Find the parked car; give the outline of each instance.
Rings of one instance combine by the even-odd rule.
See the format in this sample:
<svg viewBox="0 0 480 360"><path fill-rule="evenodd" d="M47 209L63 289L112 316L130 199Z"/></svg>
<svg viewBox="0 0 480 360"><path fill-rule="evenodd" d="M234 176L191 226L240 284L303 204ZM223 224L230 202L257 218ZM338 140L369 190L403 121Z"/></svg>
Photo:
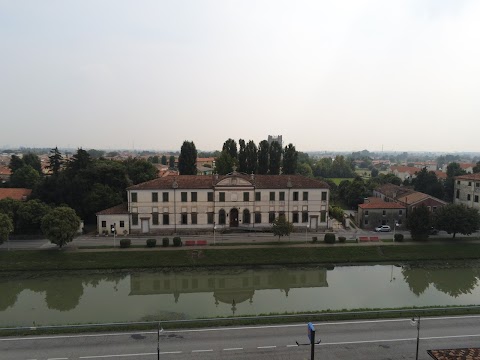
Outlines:
<svg viewBox="0 0 480 360"><path fill-rule="evenodd" d="M388 225L382 225L380 226L375 228L375 231L378 232L390 232L391 230L390 226Z"/></svg>

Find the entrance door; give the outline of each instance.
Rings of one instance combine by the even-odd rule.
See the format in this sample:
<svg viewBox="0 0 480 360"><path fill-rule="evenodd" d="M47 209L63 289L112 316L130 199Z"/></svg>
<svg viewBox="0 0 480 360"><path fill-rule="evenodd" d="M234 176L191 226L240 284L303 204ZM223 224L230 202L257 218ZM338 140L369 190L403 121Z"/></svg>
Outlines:
<svg viewBox="0 0 480 360"><path fill-rule="evenodd" d="M234 208L232 208L229 215L230 219L230 227L238 227L239 222L238 215L239 217L238 209Z"/></svg>
<svg viewBox="0 0 480 360"><path fill-rule="evenodd" d="M149 220L147 219L142 219L141 221L141 225L142 233L149 233Z"/></svg>

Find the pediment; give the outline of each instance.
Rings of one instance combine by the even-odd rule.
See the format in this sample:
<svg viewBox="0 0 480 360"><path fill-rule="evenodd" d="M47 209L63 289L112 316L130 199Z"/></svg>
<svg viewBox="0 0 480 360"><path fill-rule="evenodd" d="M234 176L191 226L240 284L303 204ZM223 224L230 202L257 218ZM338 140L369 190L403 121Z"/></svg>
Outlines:
<svg viewBox="0 0 480 360"><path fill-rule="evenodd" d="M253 184L249 181L243 178L236 176L232 176L223 179L219 181L216 185L217 186L227 187L229 186L233 187L240 186L252 186Z"/></svg>

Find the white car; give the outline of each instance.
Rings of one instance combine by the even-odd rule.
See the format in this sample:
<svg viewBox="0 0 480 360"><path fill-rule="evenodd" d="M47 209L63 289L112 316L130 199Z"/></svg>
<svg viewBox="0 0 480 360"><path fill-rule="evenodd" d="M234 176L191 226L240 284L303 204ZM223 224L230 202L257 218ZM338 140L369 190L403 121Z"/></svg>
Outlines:
<svg viewBox="0 0 480 360"><path fill-rule="evenodd" d="M391 230L390 226L388 225L381 225L383 226L376 227L375 230L377 232L390 232Z"/></svg>

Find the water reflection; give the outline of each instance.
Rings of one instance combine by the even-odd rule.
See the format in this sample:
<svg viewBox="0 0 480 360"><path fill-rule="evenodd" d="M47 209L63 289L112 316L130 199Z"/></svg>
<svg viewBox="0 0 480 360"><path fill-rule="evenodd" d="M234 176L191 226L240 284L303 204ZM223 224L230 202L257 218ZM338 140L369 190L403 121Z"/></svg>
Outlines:
<svg viewBox="0 0 480 360"><path fill-rule="evenodd" d="M479 268L445 268L431 267L413 268L408 266L402 267L402 273L406 282L413 293L418 296L422 294L432 285L438 290L455 298L463 294L471 294L478 284L479 272Z"/></svg>

